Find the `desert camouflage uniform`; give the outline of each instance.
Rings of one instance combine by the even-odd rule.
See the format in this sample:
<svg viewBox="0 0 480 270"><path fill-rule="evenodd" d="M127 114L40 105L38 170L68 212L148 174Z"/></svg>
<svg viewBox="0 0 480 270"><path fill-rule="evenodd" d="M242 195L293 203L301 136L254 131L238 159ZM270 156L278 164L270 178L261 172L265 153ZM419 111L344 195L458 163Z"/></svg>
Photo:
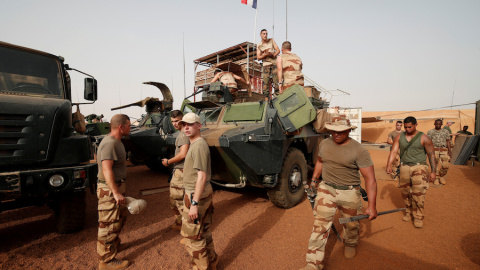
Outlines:
<svg viewBox="0 0 480 270"><path fill-rule="evenodd" d="M98 219L99 225L97 243L97 251L101 262L108 262L115 258L117 252L117 248L120 243L119 235L127 219L127 207L123 205L117 205L112 192L106 183L99 182L97 187L98 207ZM125 195L125 182L116 181L120 194Z"/></svg>
<svg viewBox="0 0 480 270"><path fill-rule="evenodd" d="M315 217L313 231L309 240L308 249L306 257L307 264L318 269L323 269L323 263L325 255L325 248L329 234L337 208L338 208L342 217L348 217L362 214L362 200L359 186L353 186L348 190L340 190L321 182L319 185L313 213ZM344 223L343 238L346 246L357 246L359 238L359 221Z"/></svg>
<svg viewBox="0 0 480 270"><path fill-rule="evenodd" d="M284 89L287 89L292 86L296 84L304 86L304 77L302 72L303 64L301 58L294 54L290 52L286 52L280 55L282 62L282 70L283 78L284 82L283 83Z"/></svg>
<svg viewBox="0 0 480 270"><path fill-rule="evenodd" d="M233 75L233 73L225 71L223 72L221 72L219 76L219 81L223 83L223 84L231 89L232 89L236 90L238 86Z"/></svg>
<svg viewBox="0 0 480 270"><path fill-rule="evenodd" d="M174 169L173 175L170 184L170 206L175 216L175 225L181 226L182 222L182 218L181 214L183 207L184 188L183 187L183 169Z"/></svg>
<svg viewBox="0 0 480 270"><path fill-rule="evenodd" d="M189 218L188 214L191 206L190 200L191 192L186 192L184 199L184 205L182 215L183 220L181 234L186 240L186 246L187 250L192 257L191 266L192 264L193 269L209 269L213 262L217 260L217 256L214 250L214 246L211 227L213 210L213 196L211 194L205 198L200 199L198 207L198 214L197 225Z"/></svg>
<svg viewBox="0 0 480 270"><path fill-rule="evenodd" d="M435 128L427 132L427 136L431 139L434 147L435 153L435 157L437 165L436 178L444 177L447 173L449 168L449 162L450 158L448 154L447 141L451 139L448 130L444 129L437 131Z"/></svg>
<svg viewBox="0 0 480 270"><path fill-rule="evenodd" d="M410 214L416 219L423 220L425 215L424 210L425 197L426 191L429 187L428 180L428 166L423 164L411 166L401 164L400 170L399 187L401 189L401 193L405 203L406 207L406 215L409 216Z"/></svg>
<svg viewBox="0 0 480 270"><path fill-rule="evenodd" d="M182 218L181 214L183 207L183 198L185 193L184 190L183 172L184 160L183 160L175 164L172 178L170 182L170 207L174 213L175 219L175 225L181 226L182 222ZM179 154L182 146L190 143L188 138L182 130L181 130L176 139L175 144L175 156Z"/></svg>
<svg viewBox="0 0 480 270"><path fill-rule="evenodd" d="M408 150L404 150L409 143L406 139L405 132L401 133L399 142L401 159L399 183L399 187L406 206L406 216L410 216L410 214L416 219L423 220L425 215L424 207L426 190L429 188L428 179L428 167L426 164L426 158L425 149L421 142L421 137L423 133L419 131L419 138L414 142L412 144Z"/></svg>
<svg viewBox="0 0 480 270"><path fill-rule="evenodd" d="M262 73L263 83L263 93L267 98L270 94L268 85L269 83L270 77L271 75L273 80L272 84L279 84L278 83L278 79L276 61L274 58L267 58L263 59L263 69ZM264 41L262 41L257 45L260 51L265 52L270 52L274 54L275 52L274 46L273 43L273 39L269 39L266 44L262 42ZM276 94L278 94L278 91L276 91Z"/></svg>

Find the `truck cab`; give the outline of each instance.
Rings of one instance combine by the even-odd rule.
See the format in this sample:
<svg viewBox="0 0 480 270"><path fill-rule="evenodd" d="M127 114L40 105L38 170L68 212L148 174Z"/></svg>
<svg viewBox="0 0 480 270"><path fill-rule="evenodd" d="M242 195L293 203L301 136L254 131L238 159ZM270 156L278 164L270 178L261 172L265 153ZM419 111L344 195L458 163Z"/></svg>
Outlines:
<svg viewBox="0 0 480 270"><path fill-rule="evenodd" d="M56 213L58 230L64 234L82 229L84 223L86 190L90 185L96 183L97 167L95 163L91 164L92 155L90 139L84 135L75 134L72 119L72 107L70 77L67 70L75 70L66 65L62 57L39 51L3 42L0 42L0 211L10 210L27 206L48 204ZM97 96L97 81L93 78L85 78L85 87L84 98L89 101L95 101Z"/></svg>

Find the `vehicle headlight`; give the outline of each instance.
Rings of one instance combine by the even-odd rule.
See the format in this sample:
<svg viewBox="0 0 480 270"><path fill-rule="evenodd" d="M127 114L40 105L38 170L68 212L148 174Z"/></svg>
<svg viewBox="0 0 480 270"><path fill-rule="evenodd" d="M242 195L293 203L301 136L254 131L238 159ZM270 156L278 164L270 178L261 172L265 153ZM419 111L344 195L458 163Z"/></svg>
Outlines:
<svg viewBox="0 0 480 270"><path fill-rule="evenodd" d="M56 175L52 175L49 180L49 184L53 187L58 187L62 185L65 181L63 176L58 174L54 174Z"/></svg>

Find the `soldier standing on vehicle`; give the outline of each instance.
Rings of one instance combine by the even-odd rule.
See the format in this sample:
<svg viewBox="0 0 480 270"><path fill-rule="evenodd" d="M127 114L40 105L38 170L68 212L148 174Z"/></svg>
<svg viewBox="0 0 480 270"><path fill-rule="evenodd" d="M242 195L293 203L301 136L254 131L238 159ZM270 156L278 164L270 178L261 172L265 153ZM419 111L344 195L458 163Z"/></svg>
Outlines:
<svg viewBox="0 0 480 270"><path fill-rule="evenodd" d="M175 155L173 158L169 159L166 158L162 159L162 164L166 167L174 163L174 169L170 183L170 206L175 216L175 221L171 228L179 231L181 230L182 222L182 218L181 214L183 206L184 189L183 184L183 174L184 160L189 148L189 140L183 131L182 132L183 127L180 123L184 114L178 110L173 110L171 113L171 120L174 126L179 132L175 142Z"/></svg>
<svg viewBox="0 0 480 270"><path fill-rule="evenodd" d="M443 120L437 119L434 123L435 128L428 131L427 135L432 141L435 153L436 165L437 170L436 173L436 178L433 185L439 185L439 183L446 185L445 175L447 174L449 166L449 161L452 155L450 139L450 135L446 129L442 129Z"/></svg>
<svg viewBox="0 0 480 270"><path fill-rule="evenodd" d="M310 187L319 189L315 200L314 213L315 219L312 233L308 245L308 251L306 257L307 264L302 270L315 269L324 269L325 247L335 214L338 208L343 218L362 214L362 198L360 190L360 178L359 171L364 176L368 198L368 205L364 213L370 215L369 220L375 219L377 215L376 204L377 187L373 163L367 150L359 143L349 137L350 131L356 128L343 116L334 116L331 122L327 122L325 126L332 133L331 137L322 141L319 146L318 158L316 162ZM344 241L345 245L344 254L345 258L350 259L355 256L359 237L359 221L344 223ZM319 182L320 176L324 177L323 181Z"/></svg>
<svg viewBox="0 0 480 270"><path fill-rule="evenodd" d="M405 131L395 138L388 160L387 167L387 173L392 173L392 169L391 165L394 161L395 157L400 150L400 158L401 162L399 184L404 201L406 205L406 213L402 220L407 222L411 221L413 215L415 228L422 228L425 214L424 210L425 194L428 187L428 181L433 182L436 177L436 167L434 147L429 137L422 132L416 130L417 124L417 120L411 116L404 119L404 127ZM425 153L427 153L431 169L430 175L428 177L428 167L426 161L426 157Z"/></svg>
<svg viewBox="0 0 480 270"><path fill-rule="evenodd" d="M238 91L238 87L237 85L236 80L240 81L246 84L250 84L245 79L241 77L236 75L233 73L228 71L224 71L217 69L216 69L214 73L215 75L211 82L212 83L218 81L222 82L225 86L227 86L232 94Z"/></svg>
<svg viewBox="0 0 480 270"><path fill-rule="evenodd" d="M183 130L190 141L190 147L185 158L184 169L184 185L185 189L184 206L182 213L182 220L183 218L181 233L184 238L187 249L192 258L191 264L194 269L211 269L215 270L218 262L218 257L215 252L211 229L212 216L213 212L213 190L210 182L211 176L211 163L209 147L206 141L200 136L201 122L200 117L193 113L187 113L183 118L181 122L184 126Z"/></svg>
<svg viewBox="0 0 480 270"><path fill-rule="evenodd" d="M391 132L388 134L387 143L391 145L393 145L393 141L395 137L401 133L401 130L403 122L401 121L397 121L396 124L396 129ZM397 176L397 168L400 164L400 157L397 153L395 161L392 164L392 175L391 173L392 179L395 179Z"/></svg>
<svg viewBox="0 0 480 270"><path fill-rule="evenodd" d="M119 235L126 221L127 210L125 197L126 193L125 185L126 173L126 154L125 149L121 141L121 137L129 135L130 131L130 120L128 116L123 114L118 114L113 116L110 123L111 129L110 134L103 139L100 144L97 151L98 175L97 198L98 196L98 219L99 223L97 247L97 252L100 258L99 269L126 269L129 265L129 261L125 260L119 260L115 258L118 252L126 248L125 244L121 245Z"/></svg>
<svg viewBox="0 0 480 270"><path fill-rule="evenodd" d="M260 33L261 38L261 42L257 44L257 59L262 60L263 64L263 70L262 74L263 82L263 93L267 99L270 96L269 87L270 78L272 78L274 84L278 84L276 58L280 51L278 46L273 38L268 39L268 33L266 29L262 29Z"/></svg>
<svg viewBox="0 0 480 270"><path fill-rule="evenodd" d="M296 84L304 86L304 77L302 72L303 64L301 58L295 54L291 52L291 44L288 40L282 43L282 54L278 57L276 62L278 75L279 86L279 90L280 94L286 89Z"/></svg>

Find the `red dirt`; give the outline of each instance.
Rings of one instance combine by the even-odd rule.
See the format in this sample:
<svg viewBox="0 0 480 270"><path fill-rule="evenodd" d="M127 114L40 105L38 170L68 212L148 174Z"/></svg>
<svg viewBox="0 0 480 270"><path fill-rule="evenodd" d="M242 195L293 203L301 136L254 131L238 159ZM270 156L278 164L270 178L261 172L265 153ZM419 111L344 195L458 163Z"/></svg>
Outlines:
<svg viewBox="0 0 480 270"><path fill-rule="evenodd" d="M423 229L415 229L411 223L401 221L402 213L396 213L379 217L373 222L361 221L361 236L356 258L349 261L343 258L343 244L335 241L335 236L331 233L327 246L327 269L480 269L480 217L477 212L480 201L480 167L452 166L448 175L447 185L439 188L431 186L426 195L426 217ZM308 240L313 224L313 218L309 202L305 200L297 206L287 210L276 208L268 200L263 189L248 188L241 190L216 190L214 196L215 209L213 227L214 242L220 258L218 269L298 269L304 266ZM64 236L55 232L53 213L46 207L32 207L0 213L0 269L96 269L98 265L96 254L96 196L88 194L87 219L84 231ZM148 205L146 211L140 215L130 215L122 234L122 241L130 243L131 247L119 254L118 258L126 258L135 262L128 269L189 269L189 256L180 243L180 234L170 229L173 217L168 205L168 192L144 196L139 195L139 190L167 185L167 176L141 166L128 168L128 195L147 200ZM370 150L376 166L376 174L378 185L378 211L404 207L395 181L386 181L390 178L383 172L388 151ZM337 220L335 225L342 230Z"/></svg>

